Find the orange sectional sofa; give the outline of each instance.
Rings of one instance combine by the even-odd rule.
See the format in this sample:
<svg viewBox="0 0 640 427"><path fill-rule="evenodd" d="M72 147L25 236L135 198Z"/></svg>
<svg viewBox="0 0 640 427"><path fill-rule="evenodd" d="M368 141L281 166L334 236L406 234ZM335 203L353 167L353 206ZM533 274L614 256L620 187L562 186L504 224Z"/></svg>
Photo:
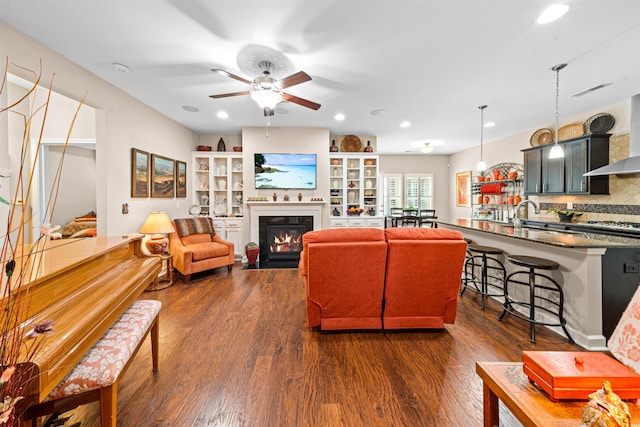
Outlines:
<svg viewBox="0 0 640 427"><path fill-rule="evenodd" d="M319 326L323 330L370 329L443 328L445 323L454 323L456 315L460 280L467 245L460 232L450 230L411 228L397 228L385 230L366 228L344 228L312 231L303 235L303 249L300 259L299 270L305 281L308 326Z"/></svg>

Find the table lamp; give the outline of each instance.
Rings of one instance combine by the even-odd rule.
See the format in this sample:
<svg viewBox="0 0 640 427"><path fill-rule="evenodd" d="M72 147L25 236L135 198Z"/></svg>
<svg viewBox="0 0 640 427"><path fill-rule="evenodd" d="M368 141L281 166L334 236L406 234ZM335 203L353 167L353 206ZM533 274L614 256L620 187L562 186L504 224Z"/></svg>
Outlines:
<svg viewBox="0 0 640 427"><path fill-rule="evenodd" d="M162 212L151 212L143 225L140 229L139 232L147 235L144 240L146 247L151 254L162 254L166 251L168 244L168 238L163 235L174 232L175 231L170 219L166 213Z"/></svg>

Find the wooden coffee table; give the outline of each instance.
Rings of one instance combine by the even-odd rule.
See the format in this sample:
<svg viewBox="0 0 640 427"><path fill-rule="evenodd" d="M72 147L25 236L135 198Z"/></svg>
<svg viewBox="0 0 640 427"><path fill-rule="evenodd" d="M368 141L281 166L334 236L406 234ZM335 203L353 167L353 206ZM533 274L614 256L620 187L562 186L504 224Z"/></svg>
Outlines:
<svg viewBox="0 0 640 427"><path fill-rule="evenodd" d="M555 403L550 400L546 393L530 382L522 370L523 363L503 362L476 362L476 373L483 379L483 397L484 427L499 426L498 398L525 427L533 426L546 427L576 427L580 425L582 410L587 401L562 401ZM632 425L640 425L640 404L627 402L632 416Z"/></svg>

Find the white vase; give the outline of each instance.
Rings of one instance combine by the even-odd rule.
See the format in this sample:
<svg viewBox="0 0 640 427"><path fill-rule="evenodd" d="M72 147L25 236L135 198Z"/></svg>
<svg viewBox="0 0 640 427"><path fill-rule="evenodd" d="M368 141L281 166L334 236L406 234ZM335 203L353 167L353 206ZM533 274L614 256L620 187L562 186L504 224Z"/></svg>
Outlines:
<svg viewBox="0 0 640 427"><path fill-rule="evenodd" d="M221 165L223 166L220 166L219 171L219 175L225 175L227 174L227 170L225 165Z"/></svg>
<svg viewBox="0 0 640 427"><path fill-rule="evenodd" d="M340 186L340 184L338 180L333 180L332 183L332 188L339 188Z"/></svg>
<svg viewBox="0 0 640 427"><path fill-rule="evenodd" d="M224 190L226 189L227 185L227 183L225 179L221 179L217 181L217 185L219 189Z"/></svg>
<svg viewBox="0 0 640 427"><path fill-rule="evenodd" d="M367 189L371 189L373 184L371 180L367 180L366 179L365 186Z"/></svg>
<svg viewBox="0 0 640 427"><path fill-rule="evenodd" d="M347 199L349 204L351 204L355 203L356 196L356 192L354 191L348 191L347 194Z"/></svg>

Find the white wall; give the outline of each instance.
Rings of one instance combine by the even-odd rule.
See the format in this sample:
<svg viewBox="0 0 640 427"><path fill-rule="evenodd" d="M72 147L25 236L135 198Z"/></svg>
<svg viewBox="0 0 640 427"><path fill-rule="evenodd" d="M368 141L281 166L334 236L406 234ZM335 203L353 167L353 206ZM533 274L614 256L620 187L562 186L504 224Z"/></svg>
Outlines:
<svg viewBox="0 0 640 427"><path fill-rule="evenodd" d="M190 162L191 152L199 142L197 135L61 56L8 26L0 21L0 57L9 59L10 64L14 63L29 69L38 71L42 63L42 85L48 87L54 72L53 90L74 100L81 100L86 93L85 103L96 109L97 202L98 234L102 236L115 236L137 231L150 211L159 210L167 212L171 217L188 216L189 201L184 199L131 199L130 194L130 149L133 147L175 159ZM8 144L5 131L0 138L0 157L8 154ZM18 68L10 66L11 72L27 80L32 79L32 75ZM121 212L123 202L129 204L129 214L124 216ZM186 194L192 194L189 186Z"/></svg>
<svg viewBox="0 0 640 427"><path fill-rule="evenodd" d="M449 172L449 160L448 156L436 155L410 154L412 155L380 155L380 174L409 173L433 174L434 178L434 207L439 218L448 218L449 214L449 198L452 197L453 190L450 191Z"/></svg>
<svg viewBox="0 0 640 427"><path fill-rule="evenodd" d="M523 164L523 154L521 150L531 147L530 142L531 135L539 128L555 129L555 123L543 123L535 128L525 130L517 134L499 140L487 141L487 134L491 131L485 131L485 140L483 154L484 160L489 167L498 163L509 162ZM576 122L583 122L594 114L606 112L612 114L616 121L615 126L608 132L613 134L629 132L630 124L630 99L610 106L606 106L596 110L588 111L569 117L561 117L559 127ZM455 173L471 170L474 177L478 174L476 166L480 158L480 150L479 146L451 155L449 159L451 167L449 173L449 187L455 190ZM457 207L453 191L449 195L449 210L450 214L448 219L467 218L471 217L471 208ZM552 111L549 118L553 119Z"/></svg>

